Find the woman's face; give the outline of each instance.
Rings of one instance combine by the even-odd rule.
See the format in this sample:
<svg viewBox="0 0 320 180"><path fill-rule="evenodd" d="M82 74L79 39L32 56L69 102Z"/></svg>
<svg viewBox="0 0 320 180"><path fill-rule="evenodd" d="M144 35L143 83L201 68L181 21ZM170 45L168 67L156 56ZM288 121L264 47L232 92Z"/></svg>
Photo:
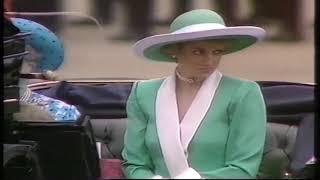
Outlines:
<svg viewBox="0 0 320 180"><path fill-rule="evenodd" d="M177 58L178 68L179 72L183 74L188 77L204 77L204 78L208 76L216 70L219 64L222 55L223 55L226 44L222 42L206 41L198 41L194 42L189 42L178 45L175 57Z"/></svg>

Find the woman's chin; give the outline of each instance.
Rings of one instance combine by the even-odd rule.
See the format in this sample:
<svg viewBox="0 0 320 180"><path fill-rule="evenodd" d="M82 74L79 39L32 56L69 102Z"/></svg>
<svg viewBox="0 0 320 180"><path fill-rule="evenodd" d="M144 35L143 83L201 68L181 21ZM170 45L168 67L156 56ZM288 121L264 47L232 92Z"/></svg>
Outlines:
<svg viewBox="0 0 320 180"><path fill-rule="evenodd" d="M200 75L194 76L195 81L200 82L201 82L208 78L210 74L202 74Z"/></svg>
<svg viewBox="0 0 320 180"><path fill-rule="evenodd" d="M203 71L199 72L198 77L202 77L205 78L211 75L213 72L212 70L201 70Z"/></svg>

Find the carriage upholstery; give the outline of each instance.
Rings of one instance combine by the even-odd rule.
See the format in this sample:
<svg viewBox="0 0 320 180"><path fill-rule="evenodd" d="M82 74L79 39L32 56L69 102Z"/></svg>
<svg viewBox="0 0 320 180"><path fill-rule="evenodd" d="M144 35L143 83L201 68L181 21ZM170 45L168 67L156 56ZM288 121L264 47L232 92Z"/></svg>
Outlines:
<svg viewBox="0 0 320 180"><path fill-rule="evenodd" d="M263 157L258 174L258 178L281 178L285 177L292 166L292 161L294 154L297 133L300 123L306 116L314 113L314 96L313 94L314 86L302 84L281 82L258 82L261 87L267 108L267 116L268 120L267 127L267 132ZM96 141L101 142L101 158L106 159L121 159L121 153L123 146L123 140L127 122L125 110L126 101L129 95L131 89L132 83L112 83L101 85L78 85L66 82L61 82L50 89L38 90L41 93L51 97L63 100L78 107L82 113L90 116Z"/></svg>

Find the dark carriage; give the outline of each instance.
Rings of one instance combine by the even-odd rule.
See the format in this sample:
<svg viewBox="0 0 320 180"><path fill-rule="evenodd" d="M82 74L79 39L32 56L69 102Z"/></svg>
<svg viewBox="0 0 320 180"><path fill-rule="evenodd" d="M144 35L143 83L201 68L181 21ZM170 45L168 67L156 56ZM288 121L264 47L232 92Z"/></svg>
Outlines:
<svg viewBox="0 0 320 180"><path fill-rule="evenodd" d="M83 115L76 123L64 122L26 122L19 127L25 133L23 137L27 140L34 140L40 143L40 162L43 162L43 171L45 175L61 178L65 176L71 177L77 175L79 178L79 170L70 167L81 168L82 177L91 178L106 177L112 177L116 178L122 176L120 167L121 157L121 152L123 145L123 138L126 127L126 101L129 95L132 85L137 80L84 81L45 82L29 85L33 90L42 94L76 105L81 111ZM285 178L303 170L305 166L303 162L307 161L307 158L313 155L313 145L314 137L313 133L314 123L314 85L283 82L270 82L263 81L258 82L262 89L267 108L268 116L267 134L263 159L258 176L260 178ZM59 159L64 162L57 163L54 159ZM98 146L93 146L94 143L89 141L95 141ZM74 161L78 162L76 166L72 165ZM80 143L74 143L75 140Z"/></svg>

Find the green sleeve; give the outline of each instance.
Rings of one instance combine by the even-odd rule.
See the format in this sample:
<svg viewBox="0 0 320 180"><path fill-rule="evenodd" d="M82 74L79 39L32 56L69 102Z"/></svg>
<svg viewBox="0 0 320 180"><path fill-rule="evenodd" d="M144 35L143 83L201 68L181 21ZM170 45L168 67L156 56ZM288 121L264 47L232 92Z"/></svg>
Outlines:
<svg viewBox="0 0 320 180"><path fill-rule="evenodd" d="M216 170L204 172L199 172L203 178L256 178L256 177L262 157L265 139L266 129L266 110L262 94L258 85L250 82L251 83L243 83L235 94L228 109L230 121L228 140L226 148L225 166Z"/></svg>
<svg viewBox="0 0 320 180"><path fill-rule="evenodd" d="M128 120L127 123L127 127L124 138L124 148L122 152L122 156L124 160L123 166L124 172L127 178L151 178L154 174L152 170L153 168L151 160L149 153L145 144L145 134L147 123L147 121L139 105L137 96L137 92L138 82L133 87L130 95L127 102L127 116Z"/></svg>

